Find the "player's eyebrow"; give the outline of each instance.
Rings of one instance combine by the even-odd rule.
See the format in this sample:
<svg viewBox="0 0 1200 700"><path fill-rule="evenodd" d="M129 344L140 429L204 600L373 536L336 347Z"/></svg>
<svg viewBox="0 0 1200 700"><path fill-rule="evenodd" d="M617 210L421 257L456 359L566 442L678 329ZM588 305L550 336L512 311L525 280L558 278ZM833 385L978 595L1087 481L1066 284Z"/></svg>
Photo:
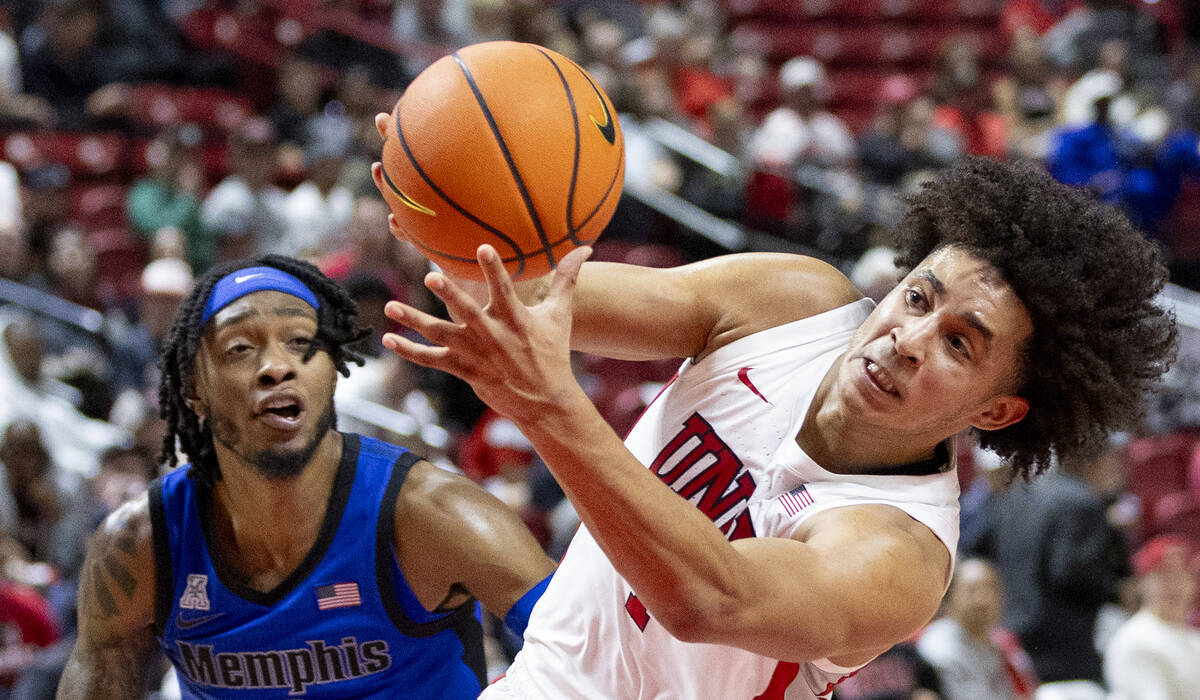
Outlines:
<svg viewBox="0 0 1200 700"><path fill-rule="evenodd" d="M944 294L945 290L945 285L936 275L932 270L927 268L922 270L918 273L919 277L927 281L931 286L936 294L940 296Z"/></svg>
<svg viewBox="0 0 1200 700"><path fill-rule="evenodd" d="M994 334L992 330L984 323L977 313L971 312L961 314L962 320L980 334L986 346L990 347ZM917 276L928 282L937 296L943 296L945 292L945 285L931 269L922 269Z"/></svg>

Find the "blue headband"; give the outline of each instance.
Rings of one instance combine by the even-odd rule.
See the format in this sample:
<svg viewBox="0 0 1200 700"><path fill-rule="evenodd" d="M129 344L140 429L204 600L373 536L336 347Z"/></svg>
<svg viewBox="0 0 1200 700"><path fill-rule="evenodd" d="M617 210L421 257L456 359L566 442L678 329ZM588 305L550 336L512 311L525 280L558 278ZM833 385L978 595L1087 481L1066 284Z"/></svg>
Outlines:
<svg viewBox="0 0 1200 700"><path fill-rule="evenodd" d="M260 266L241 269L224 276L215 284L203 310L201 322L206 323L213 315L232 302L250 293L269 290L282 292L303 300L315 309L319 309L319 302L311 290L298 278L274 267Z"/></svg>

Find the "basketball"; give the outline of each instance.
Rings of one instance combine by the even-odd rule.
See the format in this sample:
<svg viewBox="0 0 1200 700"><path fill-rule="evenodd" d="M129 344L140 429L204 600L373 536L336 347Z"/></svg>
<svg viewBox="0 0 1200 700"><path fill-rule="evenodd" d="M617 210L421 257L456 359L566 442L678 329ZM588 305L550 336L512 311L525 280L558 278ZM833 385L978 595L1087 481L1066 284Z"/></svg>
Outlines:
<svg viewBox="0 0 1200 700"><path fill-rule="evenodd" d="M624 169L624 143L613 104L586 70L554 51L532 44L496 40L469 46L436 61L418 75L396 103L383 136L381 189L404 236L450 275L478 279L482 276L474 255L479 244L492 243L513 278L531 278L549 272L571 249L594 242L611 218L621 193Z"/></svg>

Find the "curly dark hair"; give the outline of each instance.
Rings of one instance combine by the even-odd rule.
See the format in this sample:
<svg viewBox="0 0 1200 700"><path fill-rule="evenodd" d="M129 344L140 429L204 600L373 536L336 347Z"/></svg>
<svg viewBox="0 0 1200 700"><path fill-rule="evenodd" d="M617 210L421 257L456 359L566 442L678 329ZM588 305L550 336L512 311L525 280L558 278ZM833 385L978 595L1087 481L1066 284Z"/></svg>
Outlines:
<svg viewBox="0 0 1200 700"><path fill-rule="evenodd" d="M1069 460L1105 439L1110 432L1135 429L1145 413L1146 397L1173 361L1178 342L1174 314L1154 301L1168 277L1157 247L1138 232L1122 214L1085 191L1060 184L1035 164L971 157L942 172L908 200L909 207L896 228L897 264L906 274L931 253L946 246L960 246L995 267L1019 297L1032 320L1033 334L1022 351L1016 393L1029 401L1029 412L1023 420L997 431L977 431L980 443L1008 460L1014 475L1029 479L1049 466L1052 456Z"/></svg>
<svg viewBox="0 0 1200 700"><path fill-rule="evenodd" d="M158 359L162 375L159 390L159 413L167 424L160 459L169 466L176 466L176 448L188 456L191 466L189 476L209 489L221 478L210 429L185 403L191 388L195 357L203 335L204 325L201 320L204 307L215 284L229 273L251 266L269 266L291 274L303 282L319 300L318 325L315 341L305 360L320 351L328 352L336 369L344 376L350 376L348 362L363 365L364 359L348 347L369 335L371 330L356 327L357 308L354 301L340 286L309 263L285 256L270 254L253 259L228 262L214 267L198 279L190 294L181 304L172 328L170 338Z"/></svg>

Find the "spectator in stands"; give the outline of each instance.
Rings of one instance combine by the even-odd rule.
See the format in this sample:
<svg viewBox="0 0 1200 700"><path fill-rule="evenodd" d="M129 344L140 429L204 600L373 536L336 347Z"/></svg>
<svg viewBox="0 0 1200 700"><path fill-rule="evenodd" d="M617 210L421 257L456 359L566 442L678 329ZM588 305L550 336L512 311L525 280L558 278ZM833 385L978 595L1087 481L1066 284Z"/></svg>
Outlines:
<svg viewBox="0 0 1200 700"><path fill-rule="evenodd" d="M263 252L291 253L287 248L286 193L272 182L276 172L276 135L269 121L255 116L243 122L230 137L229 174L207 195L201 206L201 222L207 233L215 238L215 261L252 257Z"/></svg>
<svg viewBox="0 0 1200 700"><path fill-rule="evenodd" d="M189 123L169 128L160 133L146 150L149 172L131 185L126 198L126 216L133 230L148 240L164 227L172 227L183 233L189 262L197 270L207 269L213 259L213 243L202 226L200 219L200 196L204 186L204 175L201 150L203 135L197 125Z"/></svg>
<svg viewBox="0 0 1200 700"><path fill-rule="evenodd" d="M323 66L340 70L348 66L363 66L369 71L371 83L391 89L402 89L415 75L405 66L405 54L392 51L361 39L346 30L320 29L302 41L297 50L300 55ZM334 17L353 17L357 12L358 3L354 0L323 0L320 11Z"/></svg>
<svg viewBox="0 0 1200 700"><path fill-rule="evenodd" d="M46 277L52 293L66 300L84 307L101 310L108 308L110 300L101 298L97 285L97 253L82 229L73 226L59 228L50 238L46 261Z"/></svg>
<svg viewBox="0 0 1200 700"><path fill-rule="evenodd" d="M92 0L54 0L43 5L36 25L27 29L21 38L21 65L25 90L30 94L43 98L53 110L55 125L59 128L76 130L118 117L124 113L126 87L119 82L123 77L109 61L109 50L98 42L103 16L102 5Z"/></svg>
<svg viewBox="0 0 1200 700"><path fill-rule="evenodd" d="M939 60L939 67L929 93L935 104L933 119L935 124L959 135L966 153L1001 158L1006 156L1006 136L1004 120L993 108L991 87L984 78L978 48L974 43L963 37L952 36L945 41Z"/></svg>
<svg viewBox="0 0 1200 700"><path fill-rule="evenodd" d="M878 97L879 111L859 142L860 167L863 178L870 182L894 187L903 185L909 176L945 166L962 155L962 141L959 135L933 124L933 103L929 98L920 94L914 81L906 75L897 74L888 77L881 85Z"/></svg>
<svg viewBox="0 0 1200 700"><path fill-rule="evenodd" d="M1043 160L1049 151L1051 133L1055 127L1067 85L1065 80L1051 70L1039 36L1027 27L1015 31L1008 52L1008 71L992 85L994 105L1004 120L1007 136L1006 153L1013 157Z"/></svg>
<svg viewBox="0 0 1200 700"><path fill-rule="evenodd" d="M1104 120L1119 127L1127 127L1133 122L1140 110L1139 99L1132 92L1134 81L1129 62L1129 45L1120 39L1111 39L1102 45L1095 63L1068 87L1063 97L1061 121L1068 127L1081 127ZM1102 98L1108 98L1107 112L1100 115L1096 102Z"/></svg>
<svg viewBox="0 0 1200 700"><path fill-rule="evenodd" d="M768 114L753 136L749 148L751 158L759 167L787 172L799 165L813 165L823 168L840 169L850 167L857 157L857 148L851 132L842 120L822 107L829 92L824 68L816 59L806 56L791 58L781 66L779 73L780 106Z"/></svg>
<svg viewBox="0 0 1200 700"><path fill-rule="evenodd" d="M282 61L277 71L276 88L276 101L270 109L268 115L281 141L301 145L305 139L305 126L309 118L320 111L322 94L324 86L320 68L315 63L297 55L291 55Z"/></svg>
<svg viewBox="0 0 1200 700"><path fill-rule="evenodd" d="M1080 681L1097 689L1102 679L1101 664L1094 642L1094 631L1100 606L1117 598L1117 583L1125 567L1121 534L1108 523L1105 502L1092 481L1094 473L1104 471L1101 461L1116 458L1111 445L1095 445L1079 459L1062 463L1030 485L1015 485L998 498L994 519L973 553L991 558L999 572L1005 596L1003 626L1017 635L1033 661L1037 676L1043 683Z"/></svg>
<svg viewBox="0 0 1200 700"><path fill-rule="evenodd" d="M943 700L1013 700L1031 697L1037 684L1032 674L1031 662L1020 648L1006 650L1000 643L1003 638L1012 639L1011 635L998 628L1002 614L1003 597L998 576L992 564L981 558L968 558L959 561L943 606L944 615L930 624L921 635L917 643L917 650L938 672ZM1016 663L1010 660L1010 654L1018 659Z"/></svg>
<svg viewBox="0 0 1200 700"><path fill-rule="evenodd" d="M8 698L20 675L34 663L39 651L52 645L60 638L59 627L44 597L33 587L11 580L0 567L0 698ZM46 696L32 696L21 694L14 696L23 699L32 697L36 700ZM6 560L0 559L0 564L7 564Z"/></svg>
<svg viewBox="0 0 1200 700"><path fill-rule="evenodd" d="M1129 161L1127 155L1132 149L1132 137L1123 133L1110 116L1115 94L1111 91L1099 95L1094 102L1095 121L1081 127L1065 127L1053 133L1046 161L1046 168L1054 178L1066 184L1090 189L1102 200L1118 206L1123 205Z"/></svg>
<svg viewBox="0 0 1200 700"><path fill-rule="evenodd" d="M20 174L21 209L25 224L35 270L44 273L51 239L54 233L71 222L69 194L72 174L64 164L51 162L33 166Z"/></svg>
<svg viewBox="0 0 1200 700"><path fill-rule="evenodd" d="M14 34L11 21L11 8L7 5L0 8L0 124L7 128L34 128L51 126L54 118L54 111L43 98L24 93L20 53Z"/></svg>
<svg viewBox="0 0 1200 700"><path fill-rule="evenodd" d="M23 226L0 226L0 278L26 285L39 288L45 286L39 275L35 274L27 229Z"/></svg>
<svg viewBox="0 0 1200 700"><path fill-rule="evenodd" d="M183 260L176 258L159 258L148 263L141 273L136 312L132 319L114 315L106 329L106 336L111 347L114 372L113 389L116 397L108 420L134 431L152 410L156 413L159 378L158 357L167 339L180 303L190 292L194 281L191 269Z"/></svg>
<svg viewBox="0 0 1200 700"><path fill-rule="evenodd" d="M919 655L912 641L906 641L892 647L837 685L833 696L839 700L938 700L942 698L942 684L936 670Z"/></svg>
<svg viewBox="0 0 1200 700"><path fill-rule="evenodd" d="M108 423L89 418L81 413L67 396L79 397L75 390L47 375L43 370L44 344L41 328L31 317L8 309L1 309L0 314L0 394L0 430L18 420L32 420L44 435L53 435L54 439L45 445L54 463L63 468L55 475L61 488L70 492L78 479L94 473L101 450L128 440L128 434Z"/></svg>
<svg viewBox="0 0 1200 700"><path fill-rule="evenodd" d="M1139 700L1145 698L1160 700L1182 700L1195 697L1200 684L1200 631L1189 624L1200 593L1200 572L1197 568L1196 545L1176 536L1164 535L1149 540L1136 554L1133 561L1143 599L1141 609L1115 633L1105 653L1104 674L1113 700Z"/></svg>
<svg viewBox="0 0 1200 700"><path fill-rule="evenodd" d="M288 222L287 246L292 256L312 257L325 248L327 238L345 226L352 216L354 199L352 192L341 183L346 158L350 155L354 138L353 125L341 112L340 103L332 103L326 111L307 120L303 145L304 165L307 176L287 197L284 207Z"/></svg>
<svg viewBox="0 0 1200 700"><path fill-rule="evenodd" d="M330 236L329 251L322 259L319 266L328 276L343 283L349 279L358 276L373 277L382 281L391 291L392 299L408 299L406 303L417 304L426 309L434 308L434 299L423 284L423 280L430 267L428 261L417 252L414 246L387 235L379 235L380 222L385 221L389 210L383 199L374 193L356 198L351 219L338 236Z"/></svg>
<svg viewBox="0 0 1200 700"><path fill-rule="evenodd" d="M37 424L29 420L17 420L6 425L0 440L0 467L3 471L17 510L16 526L12 534L33 561L47 561L50 553L50 537L52 530L64 513L65 497L55 480L54 467Z"/></svg>

